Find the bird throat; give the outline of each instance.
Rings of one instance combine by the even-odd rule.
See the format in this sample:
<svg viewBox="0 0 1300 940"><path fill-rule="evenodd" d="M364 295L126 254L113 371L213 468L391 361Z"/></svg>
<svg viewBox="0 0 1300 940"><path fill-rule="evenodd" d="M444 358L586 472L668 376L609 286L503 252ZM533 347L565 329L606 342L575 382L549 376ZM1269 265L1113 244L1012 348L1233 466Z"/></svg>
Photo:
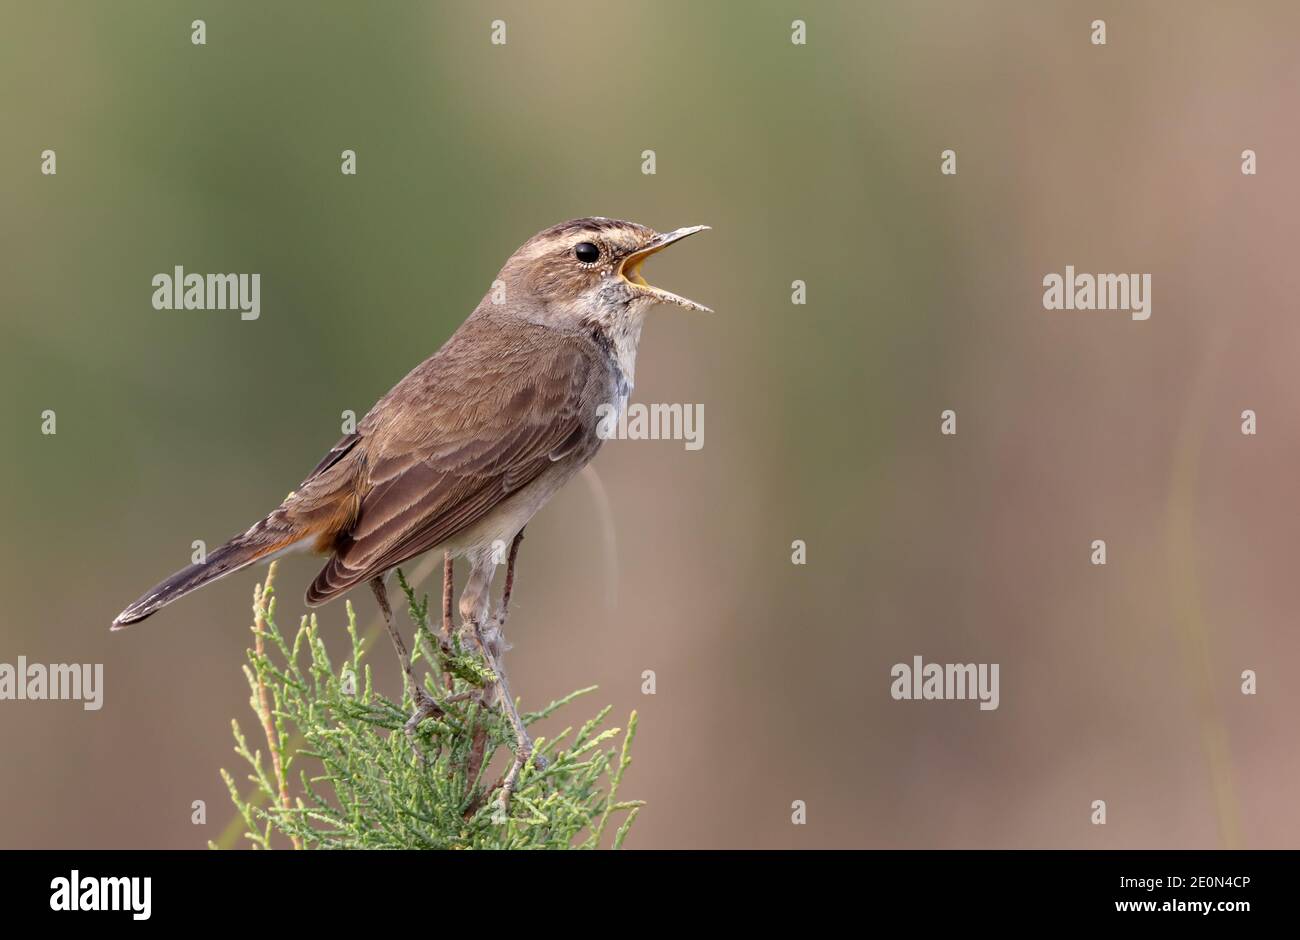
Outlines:
<svg viewBox="0 0 1300 940"><path fill-rule="evenodd" d="M644 319L644 312L631 307L622 311L618 315L592 317L593 336L606 351L618 373L621 396L625 396L634 385L635 361Z"/></svg>

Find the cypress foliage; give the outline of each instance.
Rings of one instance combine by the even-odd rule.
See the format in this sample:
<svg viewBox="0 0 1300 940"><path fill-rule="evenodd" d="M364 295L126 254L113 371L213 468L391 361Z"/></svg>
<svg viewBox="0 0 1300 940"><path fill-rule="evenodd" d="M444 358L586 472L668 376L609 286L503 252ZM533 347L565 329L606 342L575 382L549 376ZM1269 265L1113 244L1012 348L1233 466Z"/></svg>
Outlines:
<svg viewBox="0 0 1300 940"><path fill-rule="evenodd" d="M626 730L604 727L608 706L575 730L571 725L549 740L537 737L535 751L547 758L544 770L531 763L524 769L507 818L500 817L493 792L510 760L514 734L498 710L483 706L480 694L493 674L478 651L434 636L430 629L427 597L420 601L398 571L417 631L413 662L426 688L447 714L423 721L411 740L402 730L412 703L388 699L375 687L351 603L347 604L349 656L335 665L325 649L316 615L305 616L291 638L275 623L274 566L254 596L254 643L244 669L267 749L252 745L237 720L232 722L236 752L247 766L251 788L245 795L231 773L221 771L238 814L236 829L256 848L570 848L621 847L643 803L618 799L618 790L628 765L637 718L632 712ZM528 726L556 714L596 688L583 688L523 717Z"/></svg>

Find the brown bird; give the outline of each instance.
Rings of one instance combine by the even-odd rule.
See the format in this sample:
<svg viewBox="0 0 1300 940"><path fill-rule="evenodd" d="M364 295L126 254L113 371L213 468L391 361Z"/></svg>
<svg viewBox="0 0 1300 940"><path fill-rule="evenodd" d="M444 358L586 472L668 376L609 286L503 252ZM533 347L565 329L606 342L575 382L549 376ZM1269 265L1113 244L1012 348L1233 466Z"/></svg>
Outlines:
<svg viewBox="0 0 1300 940"><path fill-rule="evenodd" d="M385 576L395 567L433 548L467 559L471 570L458 604L466 633L477 641L496 676L496 699L503 704L517 739L516 757L502 794L503 806L532 750L501 668L505 604L492 616L489 592L502 546L511 544L511 566L524 527L549 498L596 454L602 442L598 428L611 406L621 414L633 384L636 354L645 314L658 301L705 311L709 308L648 284L639 271L648 256L708 226L682 228L663 234L635 223L598 217L563 222L533 236L508 259L485 298L440 350L416 367L371 409L354 432L343 437L278 508L195 564L177 572L120 613L111 626L115 630L139 621L198 588L252 564L297 549L311 549L329 558L305 594L308 606L319 606L366 581L375 593L400 661L414 709L407 731L441 710L416 682L387 598Z"/></svg>

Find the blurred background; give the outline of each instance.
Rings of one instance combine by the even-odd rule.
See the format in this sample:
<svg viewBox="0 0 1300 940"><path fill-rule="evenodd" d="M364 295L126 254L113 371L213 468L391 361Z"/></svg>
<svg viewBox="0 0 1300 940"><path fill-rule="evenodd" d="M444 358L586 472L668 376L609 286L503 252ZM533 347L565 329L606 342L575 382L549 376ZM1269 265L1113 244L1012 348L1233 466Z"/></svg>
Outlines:
<svg viewBox="0 0 1300 940"><path fill-rule="evenodd" d="M624 795L649 801L628 842L631 847L1297 847L1300 835L1294 484L1300 441L1294 364L1300 340L1295 90L1300 79L1300 10L1288 2L530 3L4 2L0 41L0 342L3 431L0 661L104 663L105 704L0 701L0 847L204 847L233 815L217 768L236 768L229 721L251 722L242 666L257 568L226 579L123 634L106 629L120 608L189 559L193 539L214 546L276 505L338 438L341 411L361 413L458 326L518 244L551 223L588 214L628 218L661 229L706 222L715 229L652 261L650 281L715 307L714 316L658 307L645 328L633 401L703 403L704 448L673 441L613 441L594 464L611 500L618 550L613 586L592 491L575 481L528 527L510 625L512 685L528 707L599 682L566 716L580 721L605 702L642 716ZM1001 706L891 700L890 667L913 658L1001 664ZM1070 264L1080 271L1152 273L1152 316L1042 309L1042 277ZM262 274L261 313L153 310L151 277L173 269ZM318 560L296 555L280 565L281 623L294 624ZM375 667L394 695L400 679L387 647L375 647ZM341 650L345 610L337 603L320 612ZM958 175L940 175L940 151L957 150ZM1089 564L1093 539L1107 540L1109 565ZM352 597L366 625L377 611L363 590ZM1259 695L1241 695L1242 670L1258 671ZM1239 433L1245 408L1259 413L1258 436ZM940 436L939 414L957 412L958 435ZM1091 20L1106 19L1107 45L1090 44ZM1258 152L1258 176L1239 172L1245 148ZM342 150L357 151L357 176L340 174ZM40 175L44 149L57 150L57 176ZM190 44L192 19L206 20L207 45ZM506 20L507 44L490 44L491 20ZM807 21L807 45L791 44L792 19ZM1095 799L1107 801L1107 826L1089 823ZM807 305L791 305L792 280L807 282ZM807 542L807 565L791 564L792 540ZM57 435L40 434L44 410L57 412ZM191 802L202 799L209 824L191 825ZM656 671L657 695L641 694L643 671ZM794 800L806 802L807 825L791 825ZM644 149L656 150L657 173L641 173Z"/></svg>

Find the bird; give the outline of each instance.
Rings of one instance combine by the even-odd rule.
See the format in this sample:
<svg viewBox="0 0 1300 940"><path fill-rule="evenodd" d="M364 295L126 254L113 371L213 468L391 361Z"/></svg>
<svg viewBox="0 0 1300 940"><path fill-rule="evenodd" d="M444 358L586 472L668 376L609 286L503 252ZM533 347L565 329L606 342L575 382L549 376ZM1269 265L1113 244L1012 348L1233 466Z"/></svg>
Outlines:
<svg viewBox="0 0 1300 940"><path fill-rule="evenodd" d="M602 417L624 413L635 378L637 350L648 310L662 303L710 313L709 307L647 283L641 268L649 257L708 226L696 225L661 233L639 223L589 216L560 223L534 234L508 258L480 303L440 349L409 372L334 446L280 505L244 531L149 590L112 620L113 631L138 622L196 590L251 565L300 549L326 556L325 565L306 590L305 604L315 608L365 583L375 595L400 664L413 708L406 732L442 710L416 681L387 597L386 576L402 563L434 549L467 561L470 570L458 604L462 632L478 645L494 675L495 699L503 706L515 737L514 761L503 783L503 809L533 748L511 696L502 660L504 627L515 560L524 528L548 500L595 456L603 442ZM489 595L503 545L511 545L505 597L494 616Z"/></svg>

